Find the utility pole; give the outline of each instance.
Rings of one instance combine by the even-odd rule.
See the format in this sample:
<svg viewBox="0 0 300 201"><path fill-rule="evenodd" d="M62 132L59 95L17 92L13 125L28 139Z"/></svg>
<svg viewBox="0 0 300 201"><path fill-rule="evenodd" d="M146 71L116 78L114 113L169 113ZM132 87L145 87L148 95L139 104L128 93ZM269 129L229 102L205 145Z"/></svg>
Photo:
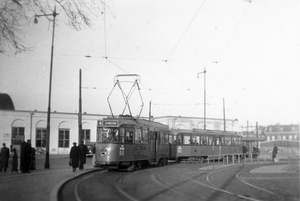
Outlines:
<svg viewBox="0 0 300 201"><path fill-rule="evenodd" d="M202 74L203 72L204 76L204 130L206 130L206 72L207 72L205 68L204 67L204 71L202 72L197 73L197 78L199 78L199 74Z"/></svg>
<svg viewBox="0 0 300 201"><path fill-rule="evenodd" d="M224 126L224 131L226 131L226 124L225 111L225 100L223 97L223 112Z"/></svg>
<svg viewBox="0 0 300 201"><path fill-rule="evenodd" d="M151 102L150 100L149 107L149 121L151 121Z"/></svg>
<svg viewBox="0 0 300 201"><path fill-rule="evenodd" d="M54 43L55 24L55 20L58 13L56 13L56 6L52 14L47 14L35 15L34 23L38 23L37 17L44 16L52 16L53 18L53 23L52 40L51 51L50 70L49 89L48 103L47 118L46 138L46 147L45 162L44 167L45 169L49 169L50 167L49 157L50 143L50 122L51 104L51 98L52 80L52 75L53 61Z"/></svg>
<svg viewBox="0 0 300 201"><path fill-rule="evenodd" d="M81 77L82 73L81 75L81 68L79 71L79 106L78 121L78 144L80 144L82 140L82 135L81 137L82 133L82 100L81 92L82 88L81 83L82 78L81 80L82 75Z"/></svg>

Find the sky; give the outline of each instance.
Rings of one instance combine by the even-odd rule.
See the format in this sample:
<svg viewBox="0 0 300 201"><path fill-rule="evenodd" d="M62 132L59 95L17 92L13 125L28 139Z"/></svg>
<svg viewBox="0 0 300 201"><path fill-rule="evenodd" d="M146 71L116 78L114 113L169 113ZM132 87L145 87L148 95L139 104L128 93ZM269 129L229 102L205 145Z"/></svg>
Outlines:
<svg viewBox="0 0 300 201"><path fill-rule="evenodd" d="M125 108L124 114L129 114L119 87L114 87L115 81L119 80L124 93L129 95L129 105L133 116L138 115L142 107L141 116L148 117L151 103L151 113L154 117L167 116L204 117L204 102L206 102L206 118L223 118L223 108L225 104L225 118L238 120L240 126L252 125L289 124L296 124L300 122L300 97L299 93L300 79L300 35L299 0L254 0L250 1L240 0L167 0L161 1L139 0L107 0L105 11L99 3L100 10L92 9L93 26L79 31L73 30L66 25L67 19L59 7L55 32L51 100L51 111L66 112L78 112L79 104L79 69L82 69L82 111L92 114L111 114L108 99L115 116L121 114ZM8 93L13 100L16 110L29 110L47 111L48 102L52 29L52 23L41 17L37 25L33 23L24 28L23 42L33 50L15 55L12 51L5 55L0 55L0 93ZM137 77L140 90L129 91ZM117 76L125 74L135 74L139 76ZM198 75L206 69L206 74Z"/></svg>

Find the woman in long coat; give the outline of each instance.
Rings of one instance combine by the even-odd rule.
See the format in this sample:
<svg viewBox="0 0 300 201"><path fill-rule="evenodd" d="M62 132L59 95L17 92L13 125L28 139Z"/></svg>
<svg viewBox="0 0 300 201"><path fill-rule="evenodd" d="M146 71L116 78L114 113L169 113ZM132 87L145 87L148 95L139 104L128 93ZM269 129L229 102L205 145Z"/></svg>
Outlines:
<svg viewBox="0 0 300 201"><path fill-rule="evenodd" d="M80 149L78 147L76 142L74 142L70 152L70 160L72 161L72 165L71 165L73 169L73 172L75 172L77 167L79 166L80 153Z"/></svg>
<svg viewBox="0 0 300 201"><path fill-rule="evenodd" d="M18 157L16 148L14 148L12 149L13 153L12 160L12 165L11 172L18 172Z"/></svg>

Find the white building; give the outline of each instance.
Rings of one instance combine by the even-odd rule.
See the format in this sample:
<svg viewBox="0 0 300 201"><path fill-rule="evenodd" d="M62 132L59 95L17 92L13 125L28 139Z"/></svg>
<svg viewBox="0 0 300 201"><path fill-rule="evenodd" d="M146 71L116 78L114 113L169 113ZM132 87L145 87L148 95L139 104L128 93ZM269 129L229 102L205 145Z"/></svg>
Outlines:
<svg viewBox="0 0 300 201"><path fill-rule="evenodd" d="M0 141L2 145L3 141L7 146L20 144L22 141L31 140L32 147L42 148L46 148L46 138L47 116L47 112L37 111L26 111L4 110L0 110ZM50 129L49 154L68 154L73 142L78 142L78 133L79 128L78 123L78 113L68 113L52 112L51 114ZM82 114L82 131L83 129L82 139L87 141L96 142L96 134L97 120L107 116L91 114Z"/></svg>

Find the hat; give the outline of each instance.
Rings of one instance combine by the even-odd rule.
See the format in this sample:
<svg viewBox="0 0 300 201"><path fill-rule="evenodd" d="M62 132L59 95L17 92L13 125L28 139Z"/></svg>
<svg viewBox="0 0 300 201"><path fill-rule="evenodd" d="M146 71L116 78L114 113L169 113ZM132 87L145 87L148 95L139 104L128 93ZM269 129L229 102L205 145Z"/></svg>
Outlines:
<svg viewBox="0 0 300 201"><path fill-rule="evenodd" d="M73 141L73 145L76 145L78 143L74 142Z"/></svg>

